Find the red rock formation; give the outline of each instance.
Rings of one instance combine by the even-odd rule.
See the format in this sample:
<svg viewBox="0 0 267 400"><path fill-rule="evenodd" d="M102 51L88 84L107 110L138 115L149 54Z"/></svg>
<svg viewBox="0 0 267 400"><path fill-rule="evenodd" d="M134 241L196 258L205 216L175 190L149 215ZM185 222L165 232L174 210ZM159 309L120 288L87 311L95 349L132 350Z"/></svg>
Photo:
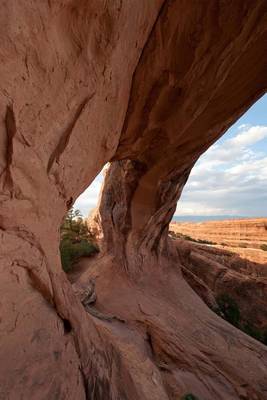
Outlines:
<svg viewBox="0 0 267 400"><path fill-rule="evenodd" d="M249 260L256 263L267 265L267 255L266 251L260 249L246 248L236 247L220 246L216 246L214 247L225 249L235 253L239 255L241 258Z"/></svg>
<svg viewBox="0 0 267 400"><path fill-rule="evenodd" d="M174 223L170 225L170 229L177 233L181 233L189 236L195 239L199 239L211 241L217 244L224 244L230 247L240 247L244 246L252 248L259 248L263 244L267 244L267 218L247 219L216 221L211 221L195 223Z"/></svg>
<svg viewBox="0 0 267 400"><path fill-rule="evenodd" d="M0 391L2 399L53 399L118 398L123 389L111 381L123 374L125 383L132 381L123 361L113 365L112 358L114 351L104 332L100 334L93 319L89 317L76 297L61 268L59 254L59 226L63 216L74 200L90 183L116 151L127 107L132 78L142 51L157 17L163 1L143 2L100 1L62 1L18 2L13 0L1 3L1 63L0 68L1 92L1 139L0 170L1 284ZM116 357L121 358L118 350Z"/></svg>
<svg viewBox="0 0 267 400"><path fill-rule="evenodd" d="M0 392L3 399L161 399L175 399L190 391L203 399L267 398L267 352L265 347L235 329L214 315L183 280L176 251L168 239L168 225L183 187L196 160L266 89L266 4L264 0L223 2L167 1L76 1L18 2L11 0L1 5L1 64L0 68L1 96L0 196L1 258ZM99 260L98 270L92 268L73 289L61 270L58 249L60 220L77 196L87 187L106 162L114 161L107 177L100 207L106 252ZM89 284L88 279L95 279L97 298L92 315L85 310L76 294L82 284Z"/></svg>
<svg viewBox="0 0 267 400"><path fill-rule="evenodd" d="M181 261L183 274L187 281L206 303L212 308L216 307L213 302L213 297L217 298L221 295L227 294L236 301L240 310L241 322L249 324L256 327L261 330L267 330L267 312L266 307L267 285L267 265L262 265L251 262L242 259L235 254L225 250L205 246L182 240L177 240L176 244L178 253ZM196 287L196 281L198 279L198 286Z"/></svg>

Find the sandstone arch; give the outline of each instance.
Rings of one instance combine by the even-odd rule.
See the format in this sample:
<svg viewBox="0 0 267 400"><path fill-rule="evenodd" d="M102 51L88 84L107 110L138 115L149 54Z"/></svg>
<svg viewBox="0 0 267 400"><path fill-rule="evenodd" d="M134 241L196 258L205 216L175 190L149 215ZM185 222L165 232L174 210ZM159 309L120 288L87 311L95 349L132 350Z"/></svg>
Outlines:
<svg viewBox="0 0 267 400"><path fill-rule="evenodd" d="M179 271L179 259L167 240L167 226L184 184L195 161L266 89L266 1L162 1L79 1L17 2L2 2L1 25L1 136L0 172L1 286L0 399L172 399L190 391L205 399L267 398L266 377L267 353L265 348L220 320L210 312L184 282ZM99 310L117 316L112 322L105 322L86 313L61 270L58 253L58 227L66 210L109 160L114 161L107 176L100 211L106 239L106 252L95 269L81 279L95 278Z"/></svg>

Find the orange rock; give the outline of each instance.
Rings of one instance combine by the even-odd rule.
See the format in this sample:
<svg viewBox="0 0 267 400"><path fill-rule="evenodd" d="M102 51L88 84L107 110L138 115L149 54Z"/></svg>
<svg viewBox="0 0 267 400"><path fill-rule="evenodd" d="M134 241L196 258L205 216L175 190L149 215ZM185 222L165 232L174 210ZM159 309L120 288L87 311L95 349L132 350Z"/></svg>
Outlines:
<svg viewBox="0 0 267 400"><path fill-rule="evenodd" d="M248 323L261 331L267 331L267 314L266 307L267 285L267 264L258 264L241 258L234 253L213 247L197 244L189 241L177 240L176 245L183 267L182 271L185 278L190 285L211 308L216 309L216 304L211 299L226 294L236 301L240 310L240 323L244 324ZM206 290L198 288L203 286L207 288ZM196 287L196 279L200 283Z"/></svg>
<svg viewBox="0 0 267 400"><path fill-rule="evenodd" d="M242 252L244 248L259 249L263 244L267 244L267 218L258 218L256 219L250 218L244 219L216 221L211 221L195 223L191 223L187 222L183 223L172 223L169 228L176 233L182 233L183 235L187 235L195 239L206 240L210 241L217 245L221 245L229 247L236 247L241 250L236 250Z"/></svg>
<svg viewBox="0 0 267 400"><path fill-rule="evenodd" d="M165 400L191 393L204 400L224 399L233 400L240 398L238 389L244 382L251 398L267 399L267 351L265 347L237 330L212 313L183 279L178 251L168 237L168 225L191 169L200 155L265 92L267 86L266 65L266 2L261 0L213 1L209 2L192 0L114 1L94 0L21 2L10 0L2 2L0 20L0 108L1 114L0 133L0 294L0 395L2 399L52 399L77 400L90 399ZM59 253L59 226L66 211L109 160L112 164L106 178L99 210L104 237L102 253L93 267L85 271L73 288L61 269ZM96 300L94 314L86 311L79 300L79 286L88 280L95 279Z"/></svg>

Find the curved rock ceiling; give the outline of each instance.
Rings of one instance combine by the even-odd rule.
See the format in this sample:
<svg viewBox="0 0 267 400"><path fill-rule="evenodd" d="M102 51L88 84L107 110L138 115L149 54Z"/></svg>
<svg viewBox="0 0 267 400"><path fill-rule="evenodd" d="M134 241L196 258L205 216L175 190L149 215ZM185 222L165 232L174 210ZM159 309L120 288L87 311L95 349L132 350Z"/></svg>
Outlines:
<svg viewBox="0 0 267 400"><path fill-rule="evenodd" d="M121 399L176 399L189 392L203 399L267 399L267 352L265 347L227 324L208 309L182 278L178 253L167 240L167 227L184 185L196 160L267 89L266 63L266 2L262 0L211 1L157 0L149 1L95 0L18 2L2 0L0 26L0 88L1 131L0 138L0 274L0 399ZM81 281L71 286L61 269L58 247L60 221L68 208L108 161L114 161L107 175L99 211L106 240L102 257ZM89 279L96 282L98 317L87 314L76 293ZM98 315L112 315L105 319Z"/></svg>

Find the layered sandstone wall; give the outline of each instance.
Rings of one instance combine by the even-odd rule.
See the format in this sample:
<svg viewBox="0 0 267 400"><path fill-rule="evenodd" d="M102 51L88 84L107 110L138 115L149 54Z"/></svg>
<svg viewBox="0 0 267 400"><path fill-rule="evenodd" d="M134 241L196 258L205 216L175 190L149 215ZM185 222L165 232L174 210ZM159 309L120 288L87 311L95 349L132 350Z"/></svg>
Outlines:
<svg viewBox="0 0 267 400"><path fill-rule="evenodd" d="M215 246L216 248L221 249L226 249L233 253L238 254L241 258L264 265L267 265L267 252L260 249L246 248L226 246L222 246Z"/></svg>
<svg viewBox="0 0 267 400"><path fill-rule="evenodd" d="M255 262L263 264L267 264L267 251L262 250L262 246L267 246L267 218L247 219L214 221L195 223L170 223L170 230L172 235L172 231L176 236L183 235L198 241L205 241L220 249L226 249L239 255L243 258Z"/></svg>
<svg viewBox="0 0 267 400"><path fill-rule="evenodd" d="M195 239L207 240L219 245L223 244L234 247L242 247L259 248L263 244L267 245L267 218L259 218L255 219L249 218L230 220L218 221L212 221L193 223L185 222L187 223L172 223L169 229L176 233L182 233L183 235L187 235Z"/></svg>
<svg viewBox="0 0 267 400"><path fill-rule="evenodd" d="M179 240L175 241L183 267L183 274L188 282L211 308L215 309L216 305L209 303L210 297L208 296L209 292L205 290L205 286L211 291L215 299L223 295L227 294L230 298L235 300L240 310L240 323L244 325L249 324L263 331L267 331L267 312L266 307L267 285L267 264L263 265L240 258L239 256L226 250L197 244L189 241ZM203 286L194 287L196 277L200 280ZM188 273L189 270L192 274Z"/></svg>

